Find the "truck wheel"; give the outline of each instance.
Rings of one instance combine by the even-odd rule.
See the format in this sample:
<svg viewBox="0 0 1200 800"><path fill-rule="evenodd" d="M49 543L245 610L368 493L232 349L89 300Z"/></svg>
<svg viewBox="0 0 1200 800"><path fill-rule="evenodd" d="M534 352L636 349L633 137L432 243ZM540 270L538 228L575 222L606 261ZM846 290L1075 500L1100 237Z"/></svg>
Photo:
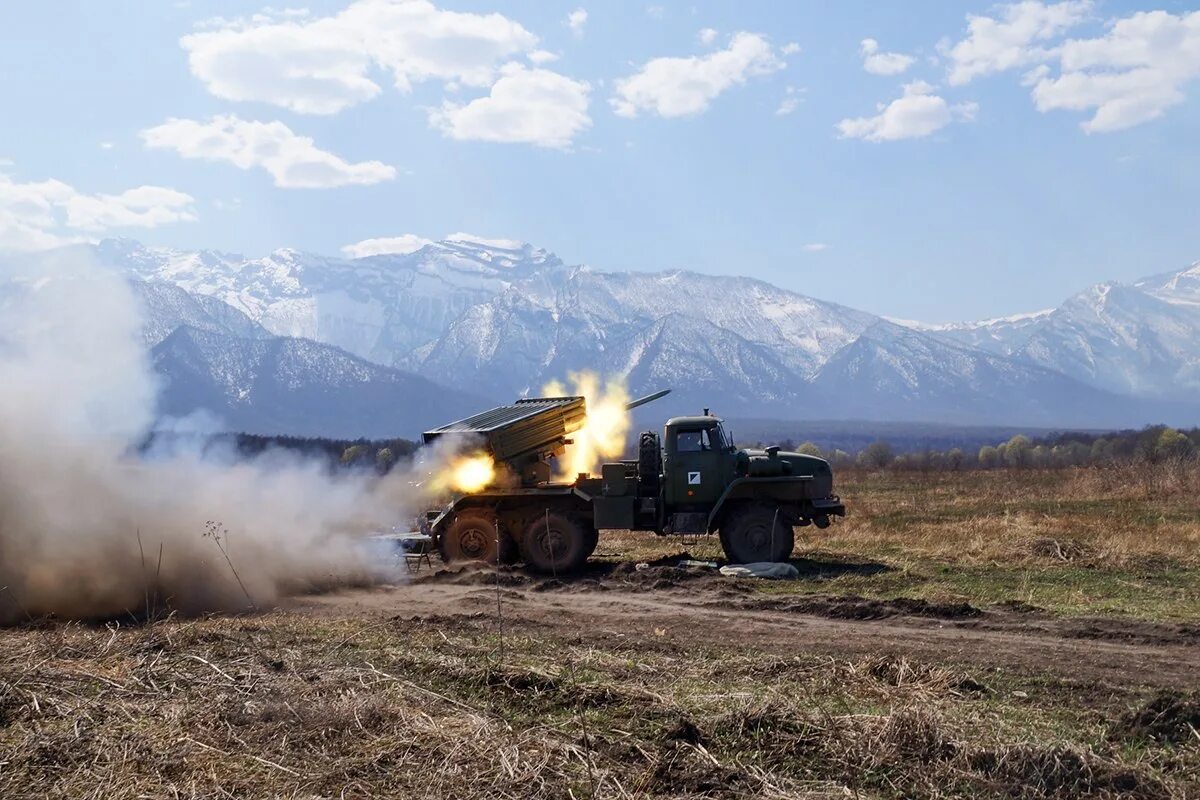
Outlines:
<svg viewBox="0 0 1200 800"><path fill-rule="evenodd" d="M537 516L527 526L520 544L522 557L528 567L539 572L557 574L566 574L579 570L596 546L596 537L577 522L565 514L551 511L547 514Z"/></svg>
<svg viewBox="0 0 1200 800"><path fill-rule="evenodd" d="M511 562L511 555L513 544L510 537L501 529L499 547L497 543L496 519L491 513L475 510L469 510L458 514L451 524L442 532L439 544L443 562L477 561L496 563L498 552L502 562Z"/></svg>
<svg viewBox="0 0 1200 800"><path fill-rule="evenodd" d="M778 562L787 561L794 547L794 534L791 525L781 514L777 516L775 507L761 506L751 506L731 513L721 525L719 537L724 552L729 561L733 563Z"/></svg>

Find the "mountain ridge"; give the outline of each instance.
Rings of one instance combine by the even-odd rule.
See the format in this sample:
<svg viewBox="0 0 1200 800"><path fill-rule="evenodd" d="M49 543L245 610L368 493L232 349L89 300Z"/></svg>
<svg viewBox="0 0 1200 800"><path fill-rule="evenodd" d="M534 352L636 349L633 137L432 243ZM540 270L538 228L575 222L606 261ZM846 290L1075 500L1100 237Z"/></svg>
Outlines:
<svg viewBox="0 0 1200 800"><path fill-rule="evenodd" d="M402 254L340 259L282 249L262 258L146 247L127 239L96 246L96 257L138 279L165 282L226 303L272 334L314 339L374 363L415 373L460 391L502 399L537 392L546 381L583 368L627 377L634 393L672 384L679 395L730 414L798 418L861 418L987 424L1125 426L1195 417L1200 400L1200 316L1200 266L1143 279L1144 285L1098 284L1053 309L972 323L933 325L895 321L745 277L708 275L686 271L614 272L567 264L552 253L527 243L460 235Z"/></svg>

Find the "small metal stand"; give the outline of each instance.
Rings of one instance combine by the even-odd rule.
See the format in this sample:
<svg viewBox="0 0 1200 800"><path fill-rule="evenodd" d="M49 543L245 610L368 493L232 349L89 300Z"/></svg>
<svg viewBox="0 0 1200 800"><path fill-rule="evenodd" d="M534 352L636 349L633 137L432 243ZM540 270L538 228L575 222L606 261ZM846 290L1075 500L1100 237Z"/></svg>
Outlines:
<svg viewBox="0 0 1200 800"><path fill-rule="evenodd" d="M371 538L380 541L390 542L395 548L397 560L402 558L409 573L418 573L423 565L433 568L430 556L432 548L432 536L418 531L403 531L377 535Z"/></svg>
<svg viewBox="0 0 1200 800"><path fill-rule="evenodd" d="M407 568L409 572L414 574L419 572L422 564L426 565L432 570L432 565L428 548L420 552L405 552L403 557Z"/></svg>

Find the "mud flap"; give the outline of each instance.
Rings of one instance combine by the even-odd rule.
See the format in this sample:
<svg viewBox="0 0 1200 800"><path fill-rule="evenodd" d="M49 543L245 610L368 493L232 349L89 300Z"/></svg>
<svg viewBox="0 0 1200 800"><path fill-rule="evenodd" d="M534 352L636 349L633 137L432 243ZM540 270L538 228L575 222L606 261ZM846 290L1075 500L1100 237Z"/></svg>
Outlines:
<svg viewBox="0 0 1200 800"><path fill-rule="evenodd" d="M676 534L692 536L697 536L707 533L708 514L701 512L680 512L672 515L671 519L668 524L666 532L670 534Z"/></svg>

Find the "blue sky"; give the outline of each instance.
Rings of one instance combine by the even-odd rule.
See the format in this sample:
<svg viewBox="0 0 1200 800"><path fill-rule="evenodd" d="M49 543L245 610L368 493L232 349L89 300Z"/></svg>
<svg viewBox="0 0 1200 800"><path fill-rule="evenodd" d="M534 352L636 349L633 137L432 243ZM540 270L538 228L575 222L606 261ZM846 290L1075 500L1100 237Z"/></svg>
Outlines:
<svg viewBox="0 0 1200 800"><path fill-rule="evenodd" d="M284 246L332 254L363 240L458 233L531 241L573 262L605 269L687 269L754 276L791 289L878 313L934 321L988 317L1051 306L1090 283L1179 269L1200 258L1200 8L1195 2L948 3L944 2L670 2L343 0L278 11L248 2L76 2L6 4L0 15L0 247L28 249L116 234L183 248L209 247L257 255Z"/></svg>

